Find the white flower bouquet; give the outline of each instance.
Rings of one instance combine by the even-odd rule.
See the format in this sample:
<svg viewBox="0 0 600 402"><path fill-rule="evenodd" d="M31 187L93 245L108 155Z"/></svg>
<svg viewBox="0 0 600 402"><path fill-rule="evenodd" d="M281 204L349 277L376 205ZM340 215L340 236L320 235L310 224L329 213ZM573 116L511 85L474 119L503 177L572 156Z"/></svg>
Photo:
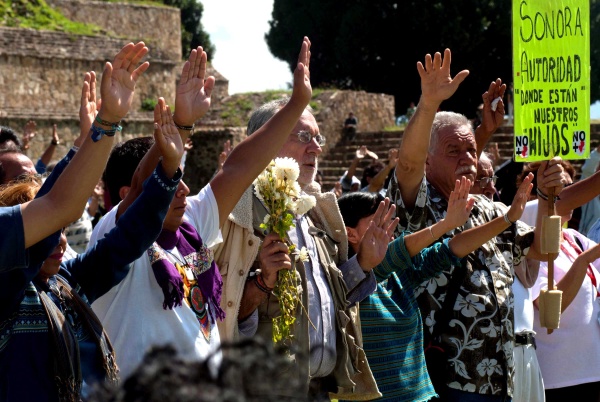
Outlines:
<svg viewBox="0 0 600 402"><path fill-rule="evenodd" d="M305 247L298 251L295 245L290 241L287 233L294 225L293 220L295 215L303 215L316 204L315 198L301 193L301 189L297 181L299 174L299 168L297 162L291 158L275 158L257 178L254 182L255 194L264 204L269 212L264 221L260 226L264 231L277 233L287 244L290 253L297 262L303 262L308 261L308 253ZM281 315L273 319L273 342L282 343L293 338L292 328L296 318L296 310L301 301L298 289L295 270L282 269L278 273L278 279L273 292L278 297Z"/></svg>

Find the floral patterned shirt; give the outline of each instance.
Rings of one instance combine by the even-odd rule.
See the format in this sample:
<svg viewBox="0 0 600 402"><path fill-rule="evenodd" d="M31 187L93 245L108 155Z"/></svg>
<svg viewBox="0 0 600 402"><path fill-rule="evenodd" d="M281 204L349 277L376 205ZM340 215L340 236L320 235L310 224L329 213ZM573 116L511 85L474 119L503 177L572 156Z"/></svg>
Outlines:
<svg viewBox="0 0 600 402"><path fill-rule="evenodd" d="M519 263L524 257L533 241L533 228L519 221L491 240L487 242L466 257L466 269L449 323L441 335L441 341L449 357L446 384L451 388L480 394L512 396L514 371L513 354L514 327L512 283L514 274L513 265ZM428 183L424 177L412 212L406 209L394 174L389 186L388 195L397 208L396 212L400 220L395 235L399 235L405 230L412 232L422 229L444 218L447 208L447 200ZM440 314L451 276L456 266L452 266L449 270L421 284L415 292L424 321L424 340L428 344L436 320L436 314ZM469 219L465 225L443 235L443 238L450 237L468 228L481 225L503 214L503 210L483 195L474 195L476 202Z"/></svg>

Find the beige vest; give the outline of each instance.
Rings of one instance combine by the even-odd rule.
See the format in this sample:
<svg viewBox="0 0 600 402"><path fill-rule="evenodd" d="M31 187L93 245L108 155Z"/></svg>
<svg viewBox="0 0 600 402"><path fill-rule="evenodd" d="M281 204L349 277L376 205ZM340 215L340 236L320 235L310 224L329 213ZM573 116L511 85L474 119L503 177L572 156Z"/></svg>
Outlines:
<svg viewBox="0 0 600 402"><path fill-rule="evenodd" d="M317 185L308 189L308 193L317 197L317 205L309 213L309 223L326 232L329 236L313 236L326 277L332 293L336 314L336 334L337 356L336 365L332 374L338 387L337 392L331 394L331 398L354 400L374 399L381 396L378 390L363 349L358 307L347 308L346 288L341 272L336 265L347 261L347 240L346 233L334 193L320 193L320 189ZM221 304L226 314L226 319L218 324L222 341L236 340L238 336L237 317L246 279L257 257L261 239L255 229L261 222L267 210L253 196L251 188L245 192L222 229L223 242L215 248L215 257L224 281L223 295ZM292 357L296 361L299 375L307 389L310 380L308 362L308 336L309 324L306 311L299 307L295 335L299 353ZM267 339L271 339L272 318L280 314L276 296L270 296L267 302L259 307L259 325L258 332ZM306 280L302 263L297 271L300 277L301 290L306 288ZM308 307L307 292L301 292L303 305Z"/></svg>

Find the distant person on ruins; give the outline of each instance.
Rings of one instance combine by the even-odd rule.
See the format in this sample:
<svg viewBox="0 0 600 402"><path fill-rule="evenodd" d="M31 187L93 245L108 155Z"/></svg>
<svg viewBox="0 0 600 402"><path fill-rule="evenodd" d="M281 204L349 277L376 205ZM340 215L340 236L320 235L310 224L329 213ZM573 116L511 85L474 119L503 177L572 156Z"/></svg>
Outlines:
<svg viewBox="0 0 600 402"><path fill-rule="evenodd" d="M349 112L348 116L344 122L343 131L343 135L344 135L343 139L346 141L353 141L356 135L358 121L353 112Z"/></svg>

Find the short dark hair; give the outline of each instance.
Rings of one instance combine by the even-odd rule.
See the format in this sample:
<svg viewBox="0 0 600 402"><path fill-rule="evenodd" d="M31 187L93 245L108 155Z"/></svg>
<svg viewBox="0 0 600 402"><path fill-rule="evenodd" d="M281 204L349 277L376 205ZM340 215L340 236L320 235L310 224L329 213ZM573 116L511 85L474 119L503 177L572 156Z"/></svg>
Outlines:
<svg viewBox="0 0 600 402"><path fill-rule="evenodd" d="M121 187L131 185L131 181L139 163L154 143L153 137L149 136L132 138L127 141L116 144L110 154L106 167L102 176L106 191L108 191L110 201L113 206L118 204L121 200L119 193Z"/></svg>
<svg viewBox="0 0 600 402"><path fill-rule="evenodd" d="M352 228L356 227L360 219L374 214L378 207L380 202L384 200L384 198L380 193L364 192L361 191L357 192L352 192L344 194L337 200L338 204L345 226Z"/></svg>
<svg viewBox="0 0 600 402"><path fill-rule="evenodd" d="M15 144L19 151L22 148L22 144L20 139L16 134L10 127L4 126L0 126L0 148L5 148L3 145L7 142L11 141Z"/></svg>
<svg viewBox="0 0 600 402"><path fill-rule="evenodd" d="M380 161L375 161L372 163L363 170L363 173L361 181L361 187L364 187L368 185L367 181L367 177L371 177L372 178L376 176L380 171L384 169L385 165Z"/></svg>

